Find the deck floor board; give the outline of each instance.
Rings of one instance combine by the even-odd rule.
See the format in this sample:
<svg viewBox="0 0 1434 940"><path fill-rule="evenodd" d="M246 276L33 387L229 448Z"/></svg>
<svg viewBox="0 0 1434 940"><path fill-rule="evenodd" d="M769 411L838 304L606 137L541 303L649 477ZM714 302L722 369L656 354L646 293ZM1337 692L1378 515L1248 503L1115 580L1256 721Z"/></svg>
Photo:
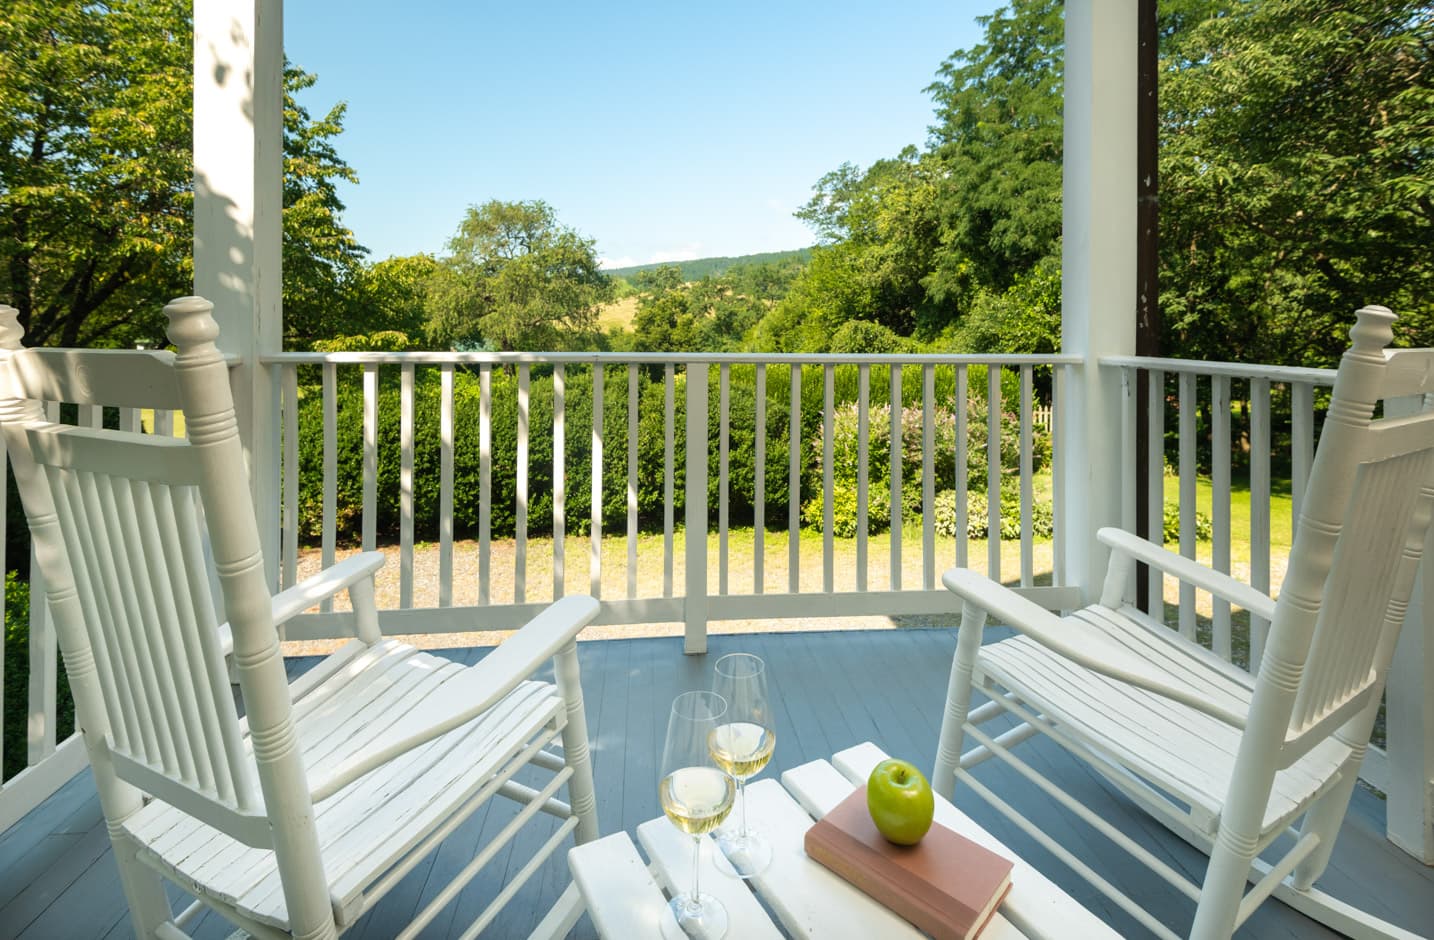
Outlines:
<svg viewBox="0 0 1434 940"><path fill-rule="evenodd" d="M682 691L709 686L713 662L723 653L746 649L766 658L779 720L777 753L765 777L869 738L926 769L932 766L954 639L950 629L904 629L887 631L711 636L706 656L683 656L681 638L614 640L579 644L602 832L629 829L657 814L656 779L671 698ZM85 770L0 837L0 938L131 938L132 934L90 774ZM1321 887L1419 932L1434 923L1434 870L1420 865L1382 838L1383 802L1361 787ZM977 770L981 779L1127 892L1163 911L1162 919L1182 932L1188 923L1190 903L1061 810L1008 767L993 760ZM349 935L367 940L389 937L456 874L512 817L513 807L496 800L452 834L432 857L423 861ZM1045 740L1033 740L1016 752L1174 867L1198 878L1205 858L1138 811L1110 784ZM538 824L521 833L421 935L427 939L458 936L558 823L540 813ZM971 793L958 792L960 806L1123 934L1141 935L1134 922ZM565 854L560 850L521 892L487 935L524 938L567 883ZM1336 936L1278 903L1267 903L1238 935L1253 938L1315 938ZM196 924L196 937L222 940L233 931L222 918L209 913ZM458 661L476 662L487 650L465 649L445 653ZM592 927L584 918L572 936L592 938ZM289 672L296 675L311 663L291 660Z"/></svg>

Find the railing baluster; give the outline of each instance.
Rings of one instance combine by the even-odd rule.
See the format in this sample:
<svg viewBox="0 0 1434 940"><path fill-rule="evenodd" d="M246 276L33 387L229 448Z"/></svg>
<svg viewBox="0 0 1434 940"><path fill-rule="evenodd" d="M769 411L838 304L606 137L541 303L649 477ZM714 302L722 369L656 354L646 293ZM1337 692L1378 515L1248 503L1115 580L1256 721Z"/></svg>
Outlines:
<svg viewBox="0 0 1434 940"><path fill-rule="evenodd" d="M935 473L934 469L935 451L935 365L926 363L922 368L923 421L922 460L923 585L926 590L934 590L936 586L935 530Z"/></svg>
<svg viewBox="0 0 1434 940"><path fill-rule="evenodd" d="M828 364L823 366L823 431L822 456L823 492L823 588L826 593L834 592L834 478L833 469L834 441L834 366Z"/></svg>
<svg viewBox="0 0 1434 940"><path fill-rule="evenodd" d="M1231 565L1231 461L1230 380L1227 376L1215 375L1211 379L1212 517L1212 566L1221 573L1229 574ZM1215 597L1212 602L1212 647L1214 652L1228 662L1232 657L1231 622L1231 607L1228 601Z"/></svg>
<svg viewBox="0 0 1434 940"><path fill-rule="evenodd" d="M728 591L729 552L728 547L729 497L730 386L730 365L723 363L719 368L719 500L718 508L719 518L719 577L718 594L726 596Z"/></svg>
<svg viewBox="0 0 1434 940"><path fill-rule="evenodd" d="M363 368L363 460L361 546L364 551L372 551L376 546L377 512L376 505L377 479L377 441L379 394L379 373L377 364L365 364Z"/></svg>
<svg viewBox="0 0 1434 940"><path fill-rule="evenodd" d="M997 581L1001 581L1001 524L1000 501L1001 466L1001 428L1000 423L1002 402L1001 389L1001 369L998 364L992 363L987 366L987 526L987 556L988 576Z"/></svg>
<svg viewBox="0 0 1434 940"><path fill-rule="evenodd" d="M1294 382L1291 387L1292 403L1292 429L1291 450L1292 472L1292 490L1291 541L1298 526L1313 459L1313 385L1306 382Z"/></svg>
<svg viewBox="0 0 1434 940"><path fill-rule="evenodd" d="M140 409L126 407L119 409L118 420L119 430L130 433L137 433L141 430Z"/></svg>
<svg viewBox="0 0 1434 940"><path fill-rule="evenodd" d="M1033 512L1034 495L1033 488L1033 366L1023 364L1020 368L1019 438L1020 458L1020 521L1021 587L1033 586Z"/></svg>
<svg viewBox="0 0 1434 940"><path fill-rule="evenodd" d="M1196 375L1192 372L1180 372L1178 382L1179 481L1180 554L1193 560L1196 555L1196 430ZM1182 637L1194 641L1196 634L1195 586L1182 581L1180 587L1179 630Z"/></svg>
<svg viewBox="0 0 1434 940"><path fill-rule="evenodd" d="M454 507L454 368L450 362L440 366L440 438L439 567L438 605L442 607L452 606Z"/></svg>
<svg viewBox="0 0 1434 940"><path fill-rule="evenodd" d="M336 552L337 474L337 367L332 361L322 364L322 466L321 566L326 569L334 564ZM331 598L325 598L320 605L321 611L326 613L332 610L333 603Z"/></svg>
<svg viewBox="0 0 1434 940"><path fill-rule="evenodd" d="M592 369L592 406L593 418L591 452L591 517L590 530L589 593L594 597L601 597L602 564L603 462L605 372L602 362L594 362Z"/></svg>
<svg viewBox="0 0 1434 940"><path fill-rule="evenodd" d="M1052 541L1053 545L1053 586L1063 586L1067 585L1063 536L1064 524L1064 475L1066 468L1064 449L1063 415L1065 390L1073 380L1070 376L1073 367L1069 366L1052 367L1051 431L1052 451L1051 467L1053 523Z"/></svg>
<svg viewBox="0 0 1434 940"><path fill-rule="evenodd" d="M894 363L890 366L889 467L890 526L890 574L889 589L893 591L901 590L902 580L902 485L901 481L904 446L902 430L903 389L902 370L899 364Z"/></svg>
<svg viewBox="0 0 1434 940"><path fill-rule="evenodd" d="M516 450L515 554L514 559L514 603L526 603L528 482L529 464L529 401L530 367L525 363L518 366L518 434Z"/></svg>
<svg viewBox="0 0 1434 940"><path fill-rule="evenodd" d="M1163 531L1164 409L1164 372L1151 369L1148 374L1148 399L1147 478L1149 486L1147 504L1150 541L1162 546L1164 539ZM1147 566L1150 613L1158 620L1164 621L1164 580L1162 572L1154 566Z"/></svg>
<svg viewBox="0 0 1434 940"><path fill-rule="evenodd" d="M639 368L636 364L628 365L628 389L627 514L627 598L636 598L637 590L638 538L638 457L639 435Z"/></svg>
<svg viewBox="0 0 1434 940"><path fill-rule="evenodd" d="M565 503L566 491L565 468L565 400L566 374L564 364L555 364L553 371L553 432L552 477L553 496L552 509L553 582L553 598L558 599L565 595Z"/></svg>
<svg viewBox="0 0 1434 940"><path fill-rule="evenodd" d="M760 362L755 365L755 415L753 523L753 593L760 595L764 592L765 506L766 450L766 364Z"/></svg>
<svg viewBox="0 0 1434 940"><path fill-rule="evenodd" d="M1133 482L1136 465L1136 456L1138 376L1139 370L1131 367L1121 367L1122 390L1121 443L1121 467L1123 472L1129 472ZM1136 496L1138 487L1134 485L1122 486L1121 509L1121 527L1128 532L1135 533L1137 526L1136 519L1137 513Z"/></svg>
<svg viewBox="0 0 1434 940"><path fill-rule="evenodd" d="M969 379L967 367L963 364L957 364L955 379L955 465L954 469L955 511L955 564L959 567L968 567L968 503L969 417L968 413Z"/></svg>
<svg viewBox="0 0 1434 940"><path fill-rule="evenodd" d="M400 441L400 609L410 609L413 605L414 498L413 483L414 459L414 403L415 368L412 363L404 363L401 374Z"/></svg>
<svg viewBox="0 0 1434 940"><path fill-rule="evenodd" d="M869 416L870 378L870 365L862 362L858 367L858 423L857 438L858 454L856 554L856 590L866 592L868 579L869 493L869 441L870 427Z"/></svg>
<svg viewBox="0 0 1434 940"><path fill-rule="evenodd" d="M684 613L685 617L684 652L691 654L706 652L708 576L707 564L709 391L708 365L704 362L687 362L686 367L686 414L685 551L686 555Z"/></svg>
<svg viewBox="0 0 1434 940"><path fill-rule="evenodd" d="M281 366L282 385L281 406L283 412L282 491L282 519L283 541L281 552L282 586L287 587L297 583L298 546L298 430L299 426L298 405L297 366Z"/></svg>
<svg viewBox="0 0 1434 940"><path fill-rule="evenodd" d="M800 553L799 549L801 501L800 458L802 442L801 438L802 368L800 364L795 363L791 366L790 383L789 424L788 543L789 593L800 593Z"/></svg>
<svg viewBox="0 0 1434 940"><path fill-rule="evenodd" d="M1270 587L1270 382L1269 378L1255 378L1250 381L1251 408L1250 497L1251 544L1250 548L1251 586L1264 593L1269 593ZM1260 663L1269 626L1269 622L1252 614L1250 618L1250 671L1257 672Z"/></svg>
<svg viewBox="0 0 1434 940"><path fill-rule="evenodd" d="M665 367L664 380L664 589L663 597L672 597L674 586L674 459L675 417L674 366L670 363Z"/></svg>
<svg viewBox="0 0 1434 940"><path fill-rule="evenodd" d="M492 367L485 364L479 368L480 402L479 447L479 541L478 602L481 607L491 603L491 536L492 516L491 493L492 459Z"/></svg>

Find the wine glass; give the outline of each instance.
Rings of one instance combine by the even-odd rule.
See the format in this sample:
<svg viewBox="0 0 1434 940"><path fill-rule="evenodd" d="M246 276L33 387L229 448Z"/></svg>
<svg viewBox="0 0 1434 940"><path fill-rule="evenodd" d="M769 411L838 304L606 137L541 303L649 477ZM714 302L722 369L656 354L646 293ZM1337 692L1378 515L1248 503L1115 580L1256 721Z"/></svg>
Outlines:
<svg viewBox="0 0 1434 940"><path fill-rule="evenodd" d="M667 818L680 830L693 836L694 844L692 891L674 896L669 905L681 934L673 933L670 919L663 918L663 935L672 938L687 937L720 938L727 932L728 914L717 898L699 893L699 873L701 836L713 830L726 818L732 808L735 792L734 779L716 766L708 746L712 734L725 720L727 702L717 693L700 691L681 694L673 701L660 770L659 799Z"/></svg>
<svg viewBox="0 0 1434 940"><path fill-rule="evenodd" d="M747 653L734 653L720 657L715 666L714 691L726 699L728 706L724 719L712 732L710 745L714 761L736 779L742 808L739 827L725 827L716 833L717 843L739 878L751 878L765 870L772 860L772 849L768 840L758 832L748 829L744 783L764 768L772 756L775 742L775 729L769 697L766 665L760 657Z"/></svg>

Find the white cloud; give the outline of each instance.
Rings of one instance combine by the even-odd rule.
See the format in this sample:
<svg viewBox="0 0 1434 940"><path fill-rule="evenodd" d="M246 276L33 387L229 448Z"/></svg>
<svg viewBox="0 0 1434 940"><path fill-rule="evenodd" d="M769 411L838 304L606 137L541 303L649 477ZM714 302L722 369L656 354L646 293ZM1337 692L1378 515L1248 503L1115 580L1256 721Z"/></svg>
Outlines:
<svg viewBox="0 0 1434 940"><path fill-rule="evenodd" d="M599 267L605 270L628 267L637 265L638 261L634 258L630 256L624 256L617 258L600 257L598 260Z"/></svg>

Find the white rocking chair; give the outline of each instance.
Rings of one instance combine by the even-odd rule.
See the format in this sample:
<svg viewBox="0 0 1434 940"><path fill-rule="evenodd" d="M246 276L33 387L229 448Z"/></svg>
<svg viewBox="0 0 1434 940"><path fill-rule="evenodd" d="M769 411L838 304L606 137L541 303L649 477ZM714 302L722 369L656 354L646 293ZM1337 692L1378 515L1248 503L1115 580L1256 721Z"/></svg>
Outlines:
<svg viewBox="0 0 1434 940"><path fill-rule="evenodd" d="M1099 602L1062 618L964 568L947 571L942 581L964 601L933 782L947 796L960 779L1006 816L1023 818L969 772L984 759L999 757L1197 903L1191 938L1228 938L1269 894L1351 936L1411 936L1312 887L1327 865L1365 753L1429 526L1434 485L1434 397L1412 417L1374 419L1377 401L1434 392L1434 350L1387 350L1394 315L1382 306L1361 309L1338 374L1278 602L1225 575L1119 530L1103 529L1098 536L1113 550ZM1203 884L1195 884L1102 820L1009 751L1037 732L1046 734L1095 768L1140 806L1211 856ZM1258 675L1251 677L1132 606L1130 589L1140 561L1270 621L1271 627ZM1026 831L1159 937L1178 936L1037 827L1025 822ZM1020 635L982 647L982 631L988 613ZM1257 857L1287 831L1294 834L1293 847L1271 866ZM1004 711L1023 722L995 738L978 726ZM972 712L973 686L991 699ZM965 734L980 745L962 756Z"/></svg>
<svg viewBox="0 0 1434 940"><path fill-rule="evenodd" d="M575 639L599 609L592 597L559 600L471 668L417 651L379 635L372 577L384 558L376 551L355 556L272 598L265 584L258 533L212 304L185 297L165 307L175 353L22 348L14 309L0 306L0 426L16 475L136 935L175 938L206 904L255 937L330 938L352 926L452 831L496 793L524 804L511 823L420 912L404 936L420 931L538 811L565 820L463 936L479 933L570 832L581 843L597 837L597 819ZM351 598L357 637L289 685L275 626L346 588ZM60 425L46 420L42 401L183 410L189 440ZM541 935L561 936L581 912L572 888L538 928ZM206 527L228 624L216 623L201 527ZM176 917L160 879L168 879L199 899ZM537 791L511 779L530 764L553 774ZM239 719L224 666L231 651L246 714ZM527 678L551 659L557 686ZM570 804L554 798L566 782ZM561 736L561 756L545 747Z"/></svg>

